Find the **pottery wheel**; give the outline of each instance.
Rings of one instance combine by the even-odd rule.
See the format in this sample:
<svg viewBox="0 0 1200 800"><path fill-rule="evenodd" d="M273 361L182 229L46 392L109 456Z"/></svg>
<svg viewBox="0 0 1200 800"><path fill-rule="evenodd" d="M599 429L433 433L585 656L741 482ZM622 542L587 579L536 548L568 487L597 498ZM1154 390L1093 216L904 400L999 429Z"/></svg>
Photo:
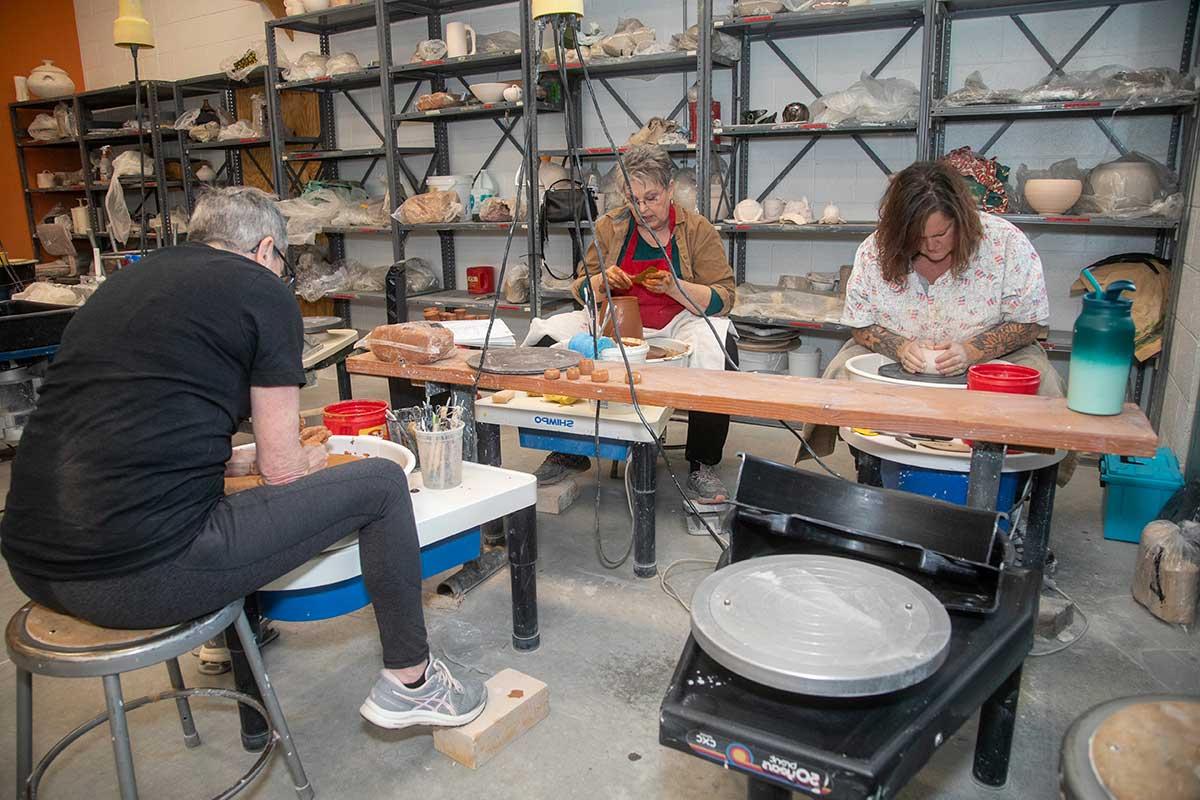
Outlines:
<svg viewBox="0 0 1200 800"><path fill-rule="evenodd" d="M489 349L487 353L487 361L482 371L487 373L513 375L529 375L540 374L549 369L564 369L577 365L582 358L579 354L571 350L555 348L518 347L514 348ZM476 352L467 357L467 365L479 370L483 352Z"/></svg>
<svg viewBox="0 0 1200 800"><path fill-rule="evenodd" d="M888 693L913 685L935 672L946 658L952 625L946 610L930 592L899 573L858 560L820 555L775 555L735 563L708 576L697 589L692 602L692 634L711 658L742 677L788 692L831 697L855 697Z"/></svg>
<svg viewBox="0 0 1200 800"><path fill-rule="evenodd" d="M951 385L966 385L967 381L966 374L948 376L919 373L915 374L905 371L898 361L880 365L877 371L880 376L895 379L934 384Z"/></svg>

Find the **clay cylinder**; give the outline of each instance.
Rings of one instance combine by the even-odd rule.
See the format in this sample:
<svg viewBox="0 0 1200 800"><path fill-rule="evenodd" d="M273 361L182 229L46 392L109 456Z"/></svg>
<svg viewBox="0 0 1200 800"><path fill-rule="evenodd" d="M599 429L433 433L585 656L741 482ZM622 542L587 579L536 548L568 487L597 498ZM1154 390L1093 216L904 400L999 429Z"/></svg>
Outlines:
<svg viewBox="0 0 1200 800"><path fill-rule="evenodd" d="M637 298L630 296L613 297L611 304L603 301L598 308L601 317L605 322L603 330L603 336L615 337L614 329L619 326L621 338L644 338L643 325ZM614 316L617 324L613 324Z"/></svg>

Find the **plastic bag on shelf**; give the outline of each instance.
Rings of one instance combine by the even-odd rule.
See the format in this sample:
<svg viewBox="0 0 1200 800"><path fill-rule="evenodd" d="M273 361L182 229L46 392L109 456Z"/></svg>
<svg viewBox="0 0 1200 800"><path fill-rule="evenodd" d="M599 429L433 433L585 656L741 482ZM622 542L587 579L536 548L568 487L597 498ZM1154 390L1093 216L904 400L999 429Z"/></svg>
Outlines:
<svg viewBox="0 0 1200 800"><path fill-rule="evenodd" d="M325 227L332 225L335 217L344 210L350 199L335 189L322 188L309 192L307 189L301 197L277 202L276 206L288 221L288 243L293 246L314 244L316 235Z"/></svg>
<svg viewBox="0 0 1200 800"><path fill-rule="evenodd" d="M1184 205L1184 197L1178 192L1178 179L1165 165L1144 154L1134 151L1127 155L1095 167L1088 172L1082 195L1075 207L1079 212L1129 219L1159 216L1171 219L1180 219Z"/></svg>
<svg viewBox="0 0 1200 800"><path fill-rule="evenodd" d="M238 120L222 128L218 132L218 140L223 141L257 138L259 133L250 122L243 120Z"/></svg>
<svg viewBox="0 0 1200 800"><path fill-rule="evenodd" d="M310 51L305 53L294 63L284 70L284 76L287 81L293 81L318 78L324 76L329 57L318 52Z"/></svg>
<svg viewBox="0 0 1200 800"><path fill-rule="evenodd" d="M245 79L249 74L260 67L265 67L268 62L267 50L265 40L255 42L250 48L238 55L225 58L220 63L220 70L232 79L240 81ZM280 67L287 67L287 60L282 51L279 51Z"/></svg>
<svg viewBox="0 0 1200 800"><path fill-rule="evenodd" d="M487 197L480 206L479 215L480 221L501 223L512 221L514 216L514 208L517 203L513 200L506 200L496 197Z"/></svg>
<svg viewBox="0 0 1200 800"><path fill-rule="evenodd" d="M732 16L752 16L775 13L786 10L791 10L783 0L739 0L732 4L731 10Z"/></svg>
<svg viewBox="0 0 1200 800"><path fill-rule="evenodd" d="M1151 68L1136 70L1120 65L1107 65L1091 70L1048 75L1043 80L1019 93L1018 102L1035 103L1082 100L1097 101L1124 101L1133 106L1193 97L1197 91L1196 75L1181 75L1171 68Z"/></svg>
<svg viewBox="0 0 1200 800"><path fill-rule="evenodd" d="M741 50L737 40L728 34L717 31L713 33L712 50L714 55L736 61L740 59ZM699 25L693 25L684 32L672 35L670 50L687 52L696 51L699 46Z"/></svg>
<svg viewBox="0 0 1200 800"><path fill-rule="evenodd" d="M59 129L59 134L64 137L70 137L77 135L77 128L74 114L70 107L64 102L60 102L54 107L53 116Z"/></svg>
<svg viewBox="0 0 1200 800"><path fill-rule="evenodd" d="M524 261L510 265L507 270L502 288L502 294L507 302L517 304L524 303L529 300L530 290L530 271L528 266Z"/></svg>
<svg viewBox="0 0 1200 800"><path fill-rule="evenodd" d="M638 47L646 47L655 42L656 38L655 30L644 25L638 18L619 19L613 34L600 40L599 47L604 54L610 57L620 57L631 56L638 52Z"/></svg>
<svg viewBox="0 0 1200 800"><path fill-rule="evenodd" d="M835 125L851 121L862 123L894 123L915 120L918 101L918 89L912 82L901 78L876 79L864 72L859 80L844 90L823 96L813 103L811 109L813 122Z"/></svg>
<svg viewBox="0 0 1200 800"><path fill-rule="evenodd" d="M843 302L840 297L781 288L777 286L768 286L746 283L739 286L733 311L734 315L802 321L836 322L840 320Z"/></svg>
<svg viewBox="0 0 1200 800"><path fill-rule="evenodd" d="M154 174L154 164L151 158L135 150L129 150L119 154L112 161L112 176L104 203L109 223L110 234L123 245L128 239L132 228L132 221L124 195L124 190L119 179L123 176L135 176L144 173L147 179L152 178Z"/></svg>
<svg viewBox="0 0 1200 800"><path fill-rule="evenodd" d="M27 129L29 136L36 141L47 141L56 140L63 137L57 121L52 115L44 113L39 113L34 119Z"/></svg>
<svg viewBox="0 0 1200 800"><path fill-rule="evenodd" d="M372 226L382 226L387 224L388 218L385 209L385 200L381 198L374 199L367 198L356 200L346 199L342 201L342 208L333 218L330 224L334 226L347 227Z"/></svg>
<svg viewBox="0 0 1200 800"><path fill-rule="evenodd" d="M440 92L436 92L421 95L417 100L416 105L417 110L423 112L439 109L457 107L463 105L466 101L466 96L460 93Z"/></svg>
<svg viewBox="0 0 1200 800"><path fill-rule="evenodd" d="M1024 164L1019 165L1013 174L1014 182L1014 192L1010 197L1010 204L1014 209L1027 213L1038 213L1028 203L1025 198L1025 185L1028 180L1051 179L1073 179L1082 181L1086 179L1087 173L1079 167L1075 157L1052 163L1049 168L1041 170L1031 170Z"/></svg>
<svg viewBox="0 0 1200 800"><path fill-rule="evenodd" d="M439 288L440 282L430 263L425 259L418 257L414 257L404 260L405 272L406 290L409 295L424 292Z"/></svg>
<svg viewBox="0 0 1200 800"><path fill-rule="evenodd" d="M448 191L432 190L426 193L410 197L393 213L393 217L403 224L416 224L449 223L461 219L463 208L458 192Z"/></svg>
<svg viewBox="0 0 1200 800"><path fill-rule="evenodd" d="M446 42L441 39L433 39L429 40L424 40L418 43L414 52L410 59L410 63L417 63L440 60L446 57L448 50Z"/></svg>
<svg viewBox="0 0 1200 800"><path fill-rule="evenodd" d="M986 104L998 104L1018 102L1021 92L1014 89L991 89L984 83L981 73L977 70L970 73L965 79L963 88L950 93L940 101L940 105L952 107Z"/></svg>
<svg viewBox="0 0 1200 800"><path fill-rule="evenodd" d="M499 32L479 35L477 49L479 53L502 53L522 50L522 40L519 33L512 31L497 31Z"/></svg>
<svg viewBox="0 0 1200 800"><path fill-rule="evenodd" d="M356 55L352 53L340 53L342 54L333 55L328 58L325 65L324 75L331 76L361 72L363 68Z"/></svg>

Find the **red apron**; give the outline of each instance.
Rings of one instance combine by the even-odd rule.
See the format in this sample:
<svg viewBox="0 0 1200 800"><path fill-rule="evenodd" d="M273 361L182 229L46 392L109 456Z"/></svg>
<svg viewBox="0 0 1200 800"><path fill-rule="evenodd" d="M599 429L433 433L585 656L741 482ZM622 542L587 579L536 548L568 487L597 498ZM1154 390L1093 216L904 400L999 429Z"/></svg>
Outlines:
<svg viewBox="0 0 1200 800"><path fill-rule="evenodd" d="M658 330L666 327L685 307L666 294L656 294L635 283L625 294L638 298L643 327ZM664 243L668 259L658 258L647 260L638 260L635 256L640 238L636 223L631 220L631 231L626 241L619 265L626 274L634 276L648 269L658 269L670 272L674 246L673 235L676 223L675 210L672 205L669 221L670 238Z"/></svg>

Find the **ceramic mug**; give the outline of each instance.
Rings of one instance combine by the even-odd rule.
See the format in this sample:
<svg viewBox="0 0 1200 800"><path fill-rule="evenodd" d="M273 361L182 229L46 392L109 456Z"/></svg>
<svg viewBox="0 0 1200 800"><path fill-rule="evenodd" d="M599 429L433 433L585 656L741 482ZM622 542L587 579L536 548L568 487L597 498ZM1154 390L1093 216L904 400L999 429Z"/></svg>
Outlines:
<svg viewBox="0 0 1200 800"><path fill-rule="evenodd" d="M22 102L27 101L31 98L28 89L26 76L13 76L15 92L15 97L17 102Z"/></svg>
<svg viewBox="0 0 1200 800"><path fill-rule="evenodd" d="M54 173L49 171L42 171L37 174L36 179L37 188L54 188L56 184L56 177Z"/></svg>
<svg viewBox="0 0 1200 800"><path fill-rule="evenodd" d="M459 22L451 22L446 27L447 56L452 58L476 55L476 34L472 26Z"/></svg>

